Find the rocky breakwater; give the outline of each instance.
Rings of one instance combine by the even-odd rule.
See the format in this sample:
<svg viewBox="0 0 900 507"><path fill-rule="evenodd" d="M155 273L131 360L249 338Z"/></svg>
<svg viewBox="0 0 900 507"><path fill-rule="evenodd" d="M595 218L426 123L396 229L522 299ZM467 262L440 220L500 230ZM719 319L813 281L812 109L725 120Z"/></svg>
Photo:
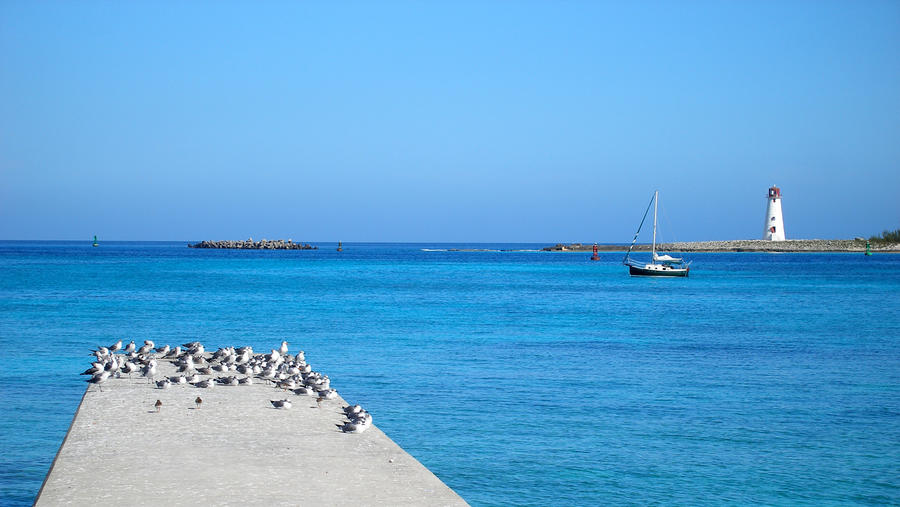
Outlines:
<svg viewBox="0 0 900 507"><path fill-rule="evenodd" d="M226 240L222 241L210 241L206 240L193 244L188 244L189 248L237 249L258 249L281 250L317 250L318 248L307 243L294 243L291 239L285 240L270 240L264 239L254 242L251 237L243 241Z"/></svg>
<svg viewBox="0 0 900 507"><path fill-rule="evenodd" d="M677 242L658 245L658 250L682 252L781 252L785 253L796 252L864 252L866 248L866 241L861 239L845 240L796 239L783 241L751 240L710 241L694 242ZM870 243L871 252L885 252L900 253L900 244L892 243Z"/></svg>
<svg viewBox="0 0 900 507"><path fill-rule="evenodd" d="M785 253L816 252L864 252L866 248L866 240L862 239L842 240L796 239L781 241L757 240L737 240L663 243L657 245L657 251L678 252L781 252ZM590 252L593 248L592 244L574 243L570 244L560 244L543 248L544 251L580 252ZM900 253L900 244L885 242L870 242L870 250L874 253ZM628 245L598 244L598 251L624 251L628 249ZM637 244L632 251L649 251L651 247L647 244Z"/></svg>

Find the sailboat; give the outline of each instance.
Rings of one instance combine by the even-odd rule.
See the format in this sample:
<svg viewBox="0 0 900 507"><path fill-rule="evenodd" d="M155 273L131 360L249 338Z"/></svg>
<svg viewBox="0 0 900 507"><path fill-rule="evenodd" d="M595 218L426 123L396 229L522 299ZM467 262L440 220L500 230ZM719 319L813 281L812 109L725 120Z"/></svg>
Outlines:
<svg viewBox="0 0 900 507"><path fill-rule="evenodd" d="M98 247L99 245L96 234L94 237L92 245L94 247Z"/></svg>
<svg viewBox="0 0 900 507"><path fill-rule="evenodd" d="M629 275L634 276L679 277L687 277L689 273L689 263L685 263L684 259L673 257L667 254L658 254L656 248L657 219L658 203L658 191L655 191L631 244L623 260L623 264L629 266ZM654 209L653 230L653 236L650 262L641 262L630 257L641 229L645 221L651 205Z"/></svg>

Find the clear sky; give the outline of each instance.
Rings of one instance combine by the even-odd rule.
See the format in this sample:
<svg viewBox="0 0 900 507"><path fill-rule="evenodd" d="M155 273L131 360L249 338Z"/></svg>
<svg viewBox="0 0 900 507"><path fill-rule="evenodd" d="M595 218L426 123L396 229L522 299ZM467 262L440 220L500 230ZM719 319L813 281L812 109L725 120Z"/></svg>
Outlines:
<svg viewBox="0 0 900 507"><path fill-rule="evenodd" d="M753 239L762 235L767 187L780 185L788 238L846 238L900 227L900 1L753 1L617 2L515 1L443 2L0 2L0 239L46 239L169 240L289 238L305 241L629 242L654 188L661 191L664 240Z"/></svg>

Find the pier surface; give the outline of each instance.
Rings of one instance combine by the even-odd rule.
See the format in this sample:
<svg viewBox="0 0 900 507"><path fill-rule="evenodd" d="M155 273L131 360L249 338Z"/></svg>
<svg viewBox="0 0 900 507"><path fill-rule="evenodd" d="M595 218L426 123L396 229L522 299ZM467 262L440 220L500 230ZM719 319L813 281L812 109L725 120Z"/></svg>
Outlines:
<svg viewBox="0 0 900 507"><path fill-rule="evenodd" d="M36 501L39 506L78 505L384 505L467 505L465 501L375 426L360 434L342 433L336 425L345 419L341 408L348 404L342 399L324 400L318 409L315 398L286 392L260 381L250 386L218 386L204 390L187 384L159 390L138 376L107 380L101 390L90 384ZM174 367L167 361L160 361L158 378L174 374ZM292 409L274 409L268 400L291 399ZM203 404L198 409L194 400L200 395ZM154 406L158 399L162 402L159 413Z"/></svg>

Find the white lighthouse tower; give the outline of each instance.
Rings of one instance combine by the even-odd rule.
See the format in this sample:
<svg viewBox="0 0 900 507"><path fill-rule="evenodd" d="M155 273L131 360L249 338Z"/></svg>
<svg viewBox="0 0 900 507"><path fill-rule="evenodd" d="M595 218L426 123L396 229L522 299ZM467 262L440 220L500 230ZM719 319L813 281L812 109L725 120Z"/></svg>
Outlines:
<svg viewBox="0 0 900 507"><path fill-rule="evenodd" d="M773 184L768 190L766 215L764 229L763 240L784 241L785 237L782 210L782 198L780 189Z"/></svg>

